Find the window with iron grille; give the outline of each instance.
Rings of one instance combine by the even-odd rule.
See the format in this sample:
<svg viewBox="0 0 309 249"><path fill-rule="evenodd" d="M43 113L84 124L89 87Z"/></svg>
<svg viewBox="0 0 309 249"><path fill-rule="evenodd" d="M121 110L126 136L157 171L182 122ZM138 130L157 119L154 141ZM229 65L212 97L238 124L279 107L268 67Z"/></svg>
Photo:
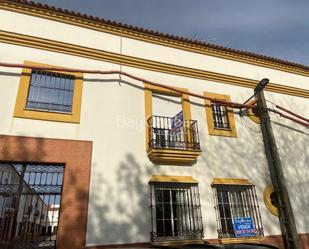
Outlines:
<svg viewBox="0 0 309 249"><path fill-rule="evenodd" d="M163 183L150 183L151 193L151 211L152 219L151 217L152 226L151 237L152 241L180 239L201 239L203 235L202 217L201 213L200 198L197 184L187 183Z"/></svg>
<svg viewBox="0 0 309 249"><path fill-rule="evenodd" d="M230 126L227 113L227 109L226 106L220 105L216 103L212 102L211 104L213 119L215 129L216 128L226 129L230 129Z"/></svg>
<svg viewBox="0 0 309 249"><path fill-rule="evenodd" d="M209 135L232 137L237 138L236 124L233 109L224 105L225 104L221 102L231 102L231 99L229 95L221 94L216 93L204 92L204 96L206 97L205 102L205 106L207 121Z"/></svg>
<svg viewBox="0 0 309 249"><path fill-rule="evenodd" d="M236 237L234 223L234 219L239 218L251 218L253 223L255 236L263 236L263 230L261 218L255 188L253 185L213 185L213 191L214 195L215 207L217 217L217 221L218 233L219 238L232 238Z"/></svg>
<svg viewBox="0 0 309 249"><path fill-rule="evenodd" d="M72 107L74 88L74 83L75 77L72 75L68 75L60 73L50 72L39 70L32 70L26 107L28 109L40 110L56 112L72 113Z"/></svg>

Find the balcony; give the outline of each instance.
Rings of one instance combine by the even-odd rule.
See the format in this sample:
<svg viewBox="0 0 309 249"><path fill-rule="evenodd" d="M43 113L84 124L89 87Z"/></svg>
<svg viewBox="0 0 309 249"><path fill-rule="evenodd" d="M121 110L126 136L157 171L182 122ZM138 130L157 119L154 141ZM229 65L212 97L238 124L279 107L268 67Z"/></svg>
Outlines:
<svg viewBox="0 0 309 249"><path fill-rule="evenodd" d="M191 165L196 162L197 158L200 154L200 147L198 129L197 121L193 120L183 120L176 117L151 116L147 121L148 129L148 148L147 153L150 160L156 163L163 164Z"/></svg>

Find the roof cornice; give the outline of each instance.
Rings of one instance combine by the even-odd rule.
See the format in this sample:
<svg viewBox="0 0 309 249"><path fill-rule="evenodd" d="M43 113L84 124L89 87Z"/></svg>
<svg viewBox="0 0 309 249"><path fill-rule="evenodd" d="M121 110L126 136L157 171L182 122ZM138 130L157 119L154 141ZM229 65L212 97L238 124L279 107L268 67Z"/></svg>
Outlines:
<svg viewBox="0 0 309 249"><path fill-rule="evenodd" d="M4 31L0 31L0 42L15 45L39 49L65 54L102 61L106 61L112 63L125 65L126 66L170 74L186 77L193 78L226 84L249 88L255 88L258 81L253 79L224 74L191 68L144 59L107 51L57 41L36 37ZM309 98L309 90L280 84L272 82L266 86L266 90L268 91L300 97Z"/></svg>
<svg viewBox="0 0 309 249"><path fill-rule="evenodd" d="M0 0L0 9L2 9L30 15L77 26L103 32L109 33L143 41L193 52L221 58L273 69L305 76L309 76L309 66L304 65L266 56L260 55L254 53L238 50L203 42L184 38L141 28L112 21L60 8L56 8L51 6L24 0Z"/></svg>

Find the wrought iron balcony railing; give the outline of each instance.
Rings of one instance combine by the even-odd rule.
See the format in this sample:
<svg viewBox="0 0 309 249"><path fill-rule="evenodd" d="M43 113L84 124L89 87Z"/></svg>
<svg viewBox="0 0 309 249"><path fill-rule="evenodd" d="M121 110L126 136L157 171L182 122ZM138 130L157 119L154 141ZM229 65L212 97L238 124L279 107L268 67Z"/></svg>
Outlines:
<svg viewBox="0 0 309 249"><path fill-rule="evenodd" d="M200 151L200 145L199 138L197 121L193 120L182 120L169 117L157 116L152 116L147 120L148 124L148 145L150 149L164 149L187 150Z"/></svg>

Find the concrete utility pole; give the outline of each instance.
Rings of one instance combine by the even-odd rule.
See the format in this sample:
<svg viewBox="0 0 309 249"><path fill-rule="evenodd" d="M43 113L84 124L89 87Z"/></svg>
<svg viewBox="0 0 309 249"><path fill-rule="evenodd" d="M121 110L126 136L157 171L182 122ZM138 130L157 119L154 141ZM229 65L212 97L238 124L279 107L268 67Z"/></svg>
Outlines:
<svg viewBox="0 0 309 249"><path fill-rule="evenodd" d="M284 175L281 162L279 155L278 150L273 132L265 98L263 90L264 89L258 88L259 84L255 90L255 94L258 99L258 109L260 114L261 120L261 127L266 155L267 157L271 180L275 190L278 202L279 218L281 230L283 236L284 244L286 249L301 249L301 247L297 231L294 217L291 205Z"/></svg>

